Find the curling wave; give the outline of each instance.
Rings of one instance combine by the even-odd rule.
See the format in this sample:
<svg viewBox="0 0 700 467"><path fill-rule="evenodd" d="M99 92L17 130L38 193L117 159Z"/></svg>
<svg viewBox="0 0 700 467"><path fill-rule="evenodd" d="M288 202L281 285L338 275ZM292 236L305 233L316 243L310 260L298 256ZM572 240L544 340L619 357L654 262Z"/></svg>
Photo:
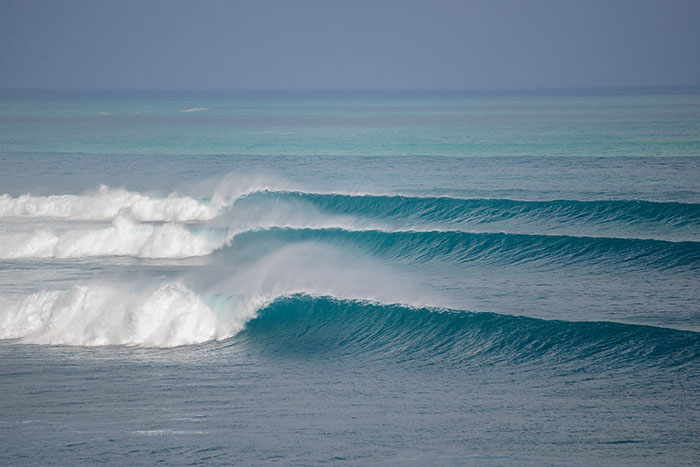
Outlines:
<svg viewBox="0 0 700 467"><path fill-rule="evenodd" d="M274 199L307 201L323 209L334 213L389 218L417 219L444 222L474 221L483 223L529 216L540 219L553 219L559 222L566 220L585 220L598 223L617 222L639 223L644 222L656 222L679 226L690 224L700 224L700 204L635 200L566 200L532 201L505 199L471 199L444 197L417 197L402 195L384 195L325 193L290 191L258 191L245 196L250 200Z"/></svg>
<svg viewBox="0 0 700 467"><path fill-rule="evenodd" d="M573 367L601 364L607 369L651 366L672 370L696 363L700 357L700 333L622 323L551 321L525 317L380 303L361 300L297 294L266 298L211 297L207 301L180 282L165 282L156 287L126 294L118 287L81 285L65 291L42 291L26 298L0 311L0 339L17 339L23 343L89 346L116 345L135 345L149 347L172 347L233 338L231 345L246 344L289 359L297 355L322 357L350 355L354 358L363 355L388 361L446 365L474 362L480 364L540 362Z"/></svg>
<svg viewBox="0 0 700 467"><path fill-rule="evenodd" d="M322 193L312 193L297 191L257 191L249 194L238 201L239 206L280 203L304 203L326 214L350 216L391 222L394 226L406 228L420 226L469 226L473 228L485 228L502 224L510 227L530 225L539 229L558 229L587 226L591 233L596 231L617 232L611 236L619 236L623 232L637 235L644 234L650 238L700 240L700 204L635 200L599 200L589 201L573 200L527 201L504 199L465 199L445 197L419 197L400 195L385 195Z"/></svg>
<svg viewBox="0 0 700 467"><path fill-rule="evenodd" d="M391 231L369 230L273 228L246 232L234 236L230 244L231 249L254 249L255 244L264 244L267 249L297 242L320 242L352 248L397 260L422 261L432 261L441 260L462 263L477 262L509 265L523 263L554 264L621 265L658 268L662 269L675 268L700 269L700 242L674 242L640 239L535 235L495 233L474 233L458 231Z"/></svg>
<svg viewBox="0 0 700 467"><path fill-rule="evenodd" d="M694 363L700 358L700 333L620 323L551 321L524 317L430 308L416 308L400 305L302 295L294 295L279 298L259 311L238 336L266 350L284 355L350 355L373 354L379 358L395 361L422 361L428 364L460 364L469 361L484 363L542 361L554 365L560 364L576 366L602 364L607 368L654 366L671 369Z"/></svg>

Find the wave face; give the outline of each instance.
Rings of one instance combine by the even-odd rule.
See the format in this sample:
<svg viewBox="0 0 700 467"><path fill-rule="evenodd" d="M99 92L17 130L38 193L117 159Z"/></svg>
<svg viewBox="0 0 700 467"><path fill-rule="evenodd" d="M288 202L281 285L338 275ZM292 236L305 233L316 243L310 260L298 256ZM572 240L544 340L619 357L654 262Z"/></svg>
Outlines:
<svg viewBox="0 0 700 467"><path fill-rule="evenodd" d="M0 321L0 339L18 339L23 343L84 346L131 345L150 347L172 347L234 338L237 345L244 344L278 355L320 358L343 355L425 365L499 364L503 363L561 365L570 369L597 365L634 371L642 367L656 367L671 370L693 364L700 356L700 337L697 333L619 323L550 321L517 316L409 306L302 294L242 300L231 296L214 296L205 300L181 282L168 282L135 290L101 285L77 286L68 291L42 291L11 305Z"/></svg>
<svg viewBox="0 0 700 467"><path fill-rule="evenodd" d="M357 195L333 193L277 192L264 191L251 194L246 197L252 200L269 198L307 201L329 212L359 216L367 215L374 217L443 222L473 221L479 223L485 223L521 217L551 219L561 222L582 219L595 223L626 222L633 223L656 222L678 227L700 223L700 204L657 202L638 200L607 200L585 201L571 200L527 201L504 199L464 199L445 197L413 197L402 195Z"/></svg>
<svg viewBox="0 0 700 467"><path fill-rule="evenodd" d="M279 298L258 312L258 316L249 322L242 334L247 341L277 353L320 356L369 354L381 359L406 362L422 362L426 364L463 364L469 362L482 364L544 362L550 365L586 366L596 364L611 368L624 368L631 371L642 366L662 367L667 369L680 368L700 358L700 337L697 333L617 323L551 321L487 313L476 313L443 309L418 308L304 295L296 295Z"/></svg>
<svg viewBox="0 0 700 467"><path fill-rule="evenodd" d="M512 265L527 263L539 265L551 264L566 265L645 267L664 269L675 268L694 271L700 270L700 242L673 242L637 239L581 237L492 233L472 233L456 231L395 231L328 229L308 229L274 228L264 230L244 232L234 236L230 246L234 249L245 249L256 243L277 244L282 245L297 242L326 242L336 245L353 247L361 251L402 261L419 262L442 261L452 263L476 262L489 264Z"/></svg>

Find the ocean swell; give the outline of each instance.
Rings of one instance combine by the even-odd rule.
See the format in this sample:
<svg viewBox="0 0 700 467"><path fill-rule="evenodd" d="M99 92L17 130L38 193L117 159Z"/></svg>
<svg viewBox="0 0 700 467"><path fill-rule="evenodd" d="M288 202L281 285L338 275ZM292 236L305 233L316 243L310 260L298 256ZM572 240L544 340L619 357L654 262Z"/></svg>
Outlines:
<svg viewBox="0 0 700 467"><path fill-rule="evenodd" d="M700 242L673 242L641 239L584 237L493 233L476 233L456 231L397 231L367 230L270 228L239 233L230 241L230 248L247 249L263 243L269 248L297 242L314 242L327 243L401 261L423 262L430 261L447 261L459 263L476 262L491 264L510 265L525 263L567 265L650 267L662 269L681 268L692 270L700 269Z"/></svg>
<svg viewBox="0 0 700 467"><path fill-rule="evenodd" d="M700 358L700 333L620 323L551 321L524 317L400 305L302 295L282 296L259 311L237 337L275 354L313 356L371 355L384 360L430 364L462 364L468 361L482 364L544 362L549 365L578 366L601 364L607 369L618 368L661 367L667 369L679 368Z"/></svg>
<svg viewBox="0 0 700 467"><path fill-rule="evenodd" d="M572 371L583 366L602 365L608 370L617 368L635 371L643 366L672 370L684 367L700 358L700 333L621 323L551 321L525 317L383 303L357 299L342 299L301 293L274 297L244 297L217 295L204 298L183 283L175 281L137 290L105 285L81 285L65 291L41 291L3 308L0 314L0 339L16 339L22 343L88 346L121 345L151 347L170 347L196 344L232 338L231 344L255 346L264 352L288 358L335 358L350 354L354 359L361 355L390 362L433 365L543 363L565 367Z"/></svg>
<svg viewBox="0 0 700 467"><path fill-rule="evenodd" d="M397 227L418 226L429 226L485 228L501 225L522 228L529 225L547 229L559 229L585 226L592 231L599 229L644 233L653 236L664 237L681 233L688 240L700 240L700 204L635 200L567 200L533 201L505 199L465 199L446 197L420 197L401 195L382 195L271 191L262 191L249 194L237 201L239 206L281 203L304 203L327 215L337 215L386 221Z"/></svg>

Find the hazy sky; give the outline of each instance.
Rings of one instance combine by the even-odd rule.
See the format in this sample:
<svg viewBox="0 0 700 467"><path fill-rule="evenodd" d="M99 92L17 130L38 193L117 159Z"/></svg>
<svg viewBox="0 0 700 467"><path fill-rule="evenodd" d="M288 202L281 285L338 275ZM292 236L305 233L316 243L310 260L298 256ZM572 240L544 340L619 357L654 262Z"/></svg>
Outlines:
<svg viewBox="0 0 700 467"><path fill-rule="evenodd" d="M480 89L700 85L700 0L583 0L577 1L555 0L418 1L406 0L288 0L226 1L72 0L0 0L0 88L265 89L410 89L421 88Z"/></svg>

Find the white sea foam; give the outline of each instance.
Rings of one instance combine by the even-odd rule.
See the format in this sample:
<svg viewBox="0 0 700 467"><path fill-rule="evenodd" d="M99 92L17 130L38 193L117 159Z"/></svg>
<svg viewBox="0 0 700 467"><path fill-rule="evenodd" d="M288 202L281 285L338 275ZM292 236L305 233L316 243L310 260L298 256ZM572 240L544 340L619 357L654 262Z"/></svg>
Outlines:
<svg viewBox="0 0 700 467"><path fill-rule="evenodd" d="M210 108L206 107L192 107L194 108L190 108L186 109L180 111L183 112L187 112L185 113L194 112L198 112L202 111L211 110Z"/></svg>
<svg viewBox="0 0 700 467"><path fill-rule="evenodd" d="M92 346L101 345L137 345L151 347L173 347L229 338L240 331L266 301L253 299L238 304L236 309L218 315L194 292L181 282L164 282L154 289L134 290L125 286L77 285L70 290L58 291L42 291L5 306L0 311L0 339L18 339L25 343Z"/></svg>
<svg viewBox="0 0 700 467"><path fill-rule="evenodd" d="M162 225L140 224L123 215L117 215L113 221L113 225L105 228L74 230L58 233L48 230L40 230L31 232L0 235L0 258L6 259L21 258L72 258L96 256L129 256L145 258L181 258L207 255L225 244L229 237L224 233L217 234L209 233L195 234L180 225L171 223Z"/></svg>
<svg viewBox="0 0 700 467"><path fill-rule="evenodd" d="M211 203L207 204L189 197L172 194L164 198L155 198L136 192L112 188L102 185L97 191L79 195L62 195L34 196L27 194L16 197L12 197L6 194L0 196L0 217L41 217L88 220L110 220L123 210L127 210L132 218L139 221L170 221L181 222L204 221L212 219L219 215L225 202L220 198L213 199Z"/></svg>

